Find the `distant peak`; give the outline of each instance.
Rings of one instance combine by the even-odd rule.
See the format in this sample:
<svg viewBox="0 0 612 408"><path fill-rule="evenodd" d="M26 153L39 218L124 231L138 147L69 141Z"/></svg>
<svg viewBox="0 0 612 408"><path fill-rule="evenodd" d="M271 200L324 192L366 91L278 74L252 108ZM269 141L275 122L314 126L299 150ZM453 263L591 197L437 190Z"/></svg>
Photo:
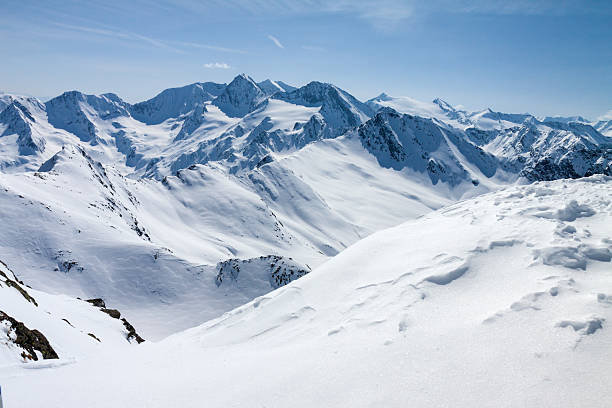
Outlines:
<svg viewBox="0 0 612 408"><path fill-rule="evenodd" d="M257 84L261 90L265 92L266 94L271 95L277 92L284 92L287 90L275 81L269 80L271 79L267 79L258 83Z"/></svg>
<svg viewBox="0 0 612 408"><path fill-rule="evenodd" d="M241 73L234 78L230 84L236 82L242 82L246 81L256 85L255 81L249 76L244 73Z"/></svg>
<svg viewBox="0 0 612 408"><path fill-rule="evenodd" d="M437 105L442 109L448 111L454 111L455 109L452 105L442 99L438 97L433 100L433 103Z"/></svg>

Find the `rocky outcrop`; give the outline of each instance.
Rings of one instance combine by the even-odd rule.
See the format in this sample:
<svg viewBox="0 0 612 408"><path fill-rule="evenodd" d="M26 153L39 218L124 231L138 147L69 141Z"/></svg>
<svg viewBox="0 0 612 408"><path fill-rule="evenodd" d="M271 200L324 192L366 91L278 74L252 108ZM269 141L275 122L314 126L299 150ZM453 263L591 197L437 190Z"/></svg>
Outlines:
<svg viewBox="0 0 612 408"><path fill-rule="evenodd" d="M26 327L22 322L18 321L2 311L0 311L0 327L6 336L6 341L11 342L22 350L21 355L24 361L31 360L37 361L41 357L44 359L58 359L59 357L44 335L40 331Z"/></svg>
<svg viewBox="0 0 612 408"><path fill-rule="evenodd" d="M215 280L217 286L238 281L240 275L248 275L243 278L267 279L272 289L283 286L309 273L311 269L306 265L302 265L294 261L293 259L275 255L269 255L248 259L231 259L221 262L217 266L217 274Z"/></svg>
<svg viewBox="0 0 612 408"><path fill-rule="evenodd" d="M134 341L139 344L145 341L136 331L133 325L129 323L127 319L121 317L121 313L116 309L105 308L107 307L103 299L99 298L94 298L85 301L91 304L95 307L98 307L101 312L105 313L111 317L111 318L120 320L127 331L126 335L126 339L130 342ZM95 335L89 334L92 337L99 341L100 341Z"/></svg>

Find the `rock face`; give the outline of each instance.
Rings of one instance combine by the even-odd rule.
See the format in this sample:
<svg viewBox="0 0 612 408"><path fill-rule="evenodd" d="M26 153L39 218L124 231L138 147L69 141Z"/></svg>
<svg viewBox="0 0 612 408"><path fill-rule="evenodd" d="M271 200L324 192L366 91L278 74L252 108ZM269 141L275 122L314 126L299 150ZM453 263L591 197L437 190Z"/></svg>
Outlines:
<svg viewBox="0 0 612 408"><path fill-rule="evenodd" d="M17 142L19 154L24 155L33 155L44 152L45 146L45 139L33 129L33 125L36 121L32 111L44 112L44 106L34 98L30 98L26 100L13 99L11 103L0 112L0 124L6 125L0 137L12 134L18 134Z"/></svg>
<svg viewBox="0 0 612 408"><path fill-rule="evenodd" d="M0 260L0 282L4 283L7 287L12 288L18 291L24 299L33 304L34 306L38 307L38 304L34 297L33 298L23 286L23 282L19 281L6 265ZM12 278L8 276L12 274Z"/></svg>
<svg viewBox="0 0 612 408"><path fill-rule="evenodd" d="M266 95L251 78L244 74L235 77L231 82L218 97L211 102L215 105L229 117L242 117L251 112L262 102L266 99Z"/></svg>
<svg viewBox="0 0 612 408"><path fill-rule="evenodd" d="M441 182L454 186L472 179L472 175L466 170L463 161L467 159L471 164L475 164L481 173L489 177L494 175L500 164L494 157L475 145L466 141L458 131L442 127L433 120L405 114L401 114L390 108L383 108L370 120L359 127L358 134L364 148L374 155L381 166L400 170L406 168L422 173L426 173L434 184Z"/></svg>
<svg viewBox="0 0 612 408"><path fill-rule="evenodd" d="M40 355L44 359L58 359L59 357L46 338L41 332L35 329L30 329L23 324L2 311L0 311L0 327L6 336L6 341L12 342L18 347L22 349L21 355L24 360L32 360L37 361Z"/></svg>
<svg viewBox="0 0 612 408"><path fill-rule="evenodd" d="M97 135L98 131L95 124L96 120L111 120L121 116L130 116L128 104L112 93L100 95L87 95L77 91L70 91L50 100L45 104L49 123L58 129L62 129L72 133L78 137L81 141L96 144L98 143Z"/></svg>
<svg viewBox="0 0 612 408"><path fill-rule="evenodd" d="M135 341L139 344L145 341L136 331L133 325L129 323L126 319L121 317L121 313L116 309L112 309L106 308L105 302L100 298L90 299L85 301L94 305L92 306L98 307L101 312L105 313L111 317L111 318L120 320L127 331L126 337L129 342ZM94 334L89 333L90 336L101 342Z"/></svg>
<svg viewBox="0 0 612 408"><path fill-rule="evenodd" d="M359 127L358 133L364 147L374 155L382 166L397 169L408 168L421 172L427 172L435 185L439 181L454 185L470 179L466 170L467 165L475 165L484 176L493 177L499 168L525 178L529 181L541 181L565 178L576 178L597 174L612 174L612 141L598 132L591 125L574 122L541 122L532 117L519 125L499 130L483 130L476 127L470 127L464 130L449 127L434 120L399 113L389 107L380 109L374 118ZM492 115L499 118L512 119L509 115Z"/></svg>
<svg viewBox="0 0 612 408"><path fill-rule="evenodd" d="M225 285L237 282L239 279L248 280L260 280L267 281L273 290L303 276L310 272L308 266L301 265L290 258L286 258L279 256L269 255L256 258L243 260L237 259L231 259L221 262L217 266L217 274L215 279L217 286Z"/></svg>
<svg viewBox="0 0 612 408"><path fill-rule="evenodd" d="M508 162L510 166L518 169L520 175L531 181L553 180L563 178L575 178L587 176L594 174L612 174L612 140L602 135L589 125L576 122L565 123L559 122L540 122L536 120L529 120L520 125L499 131L480 132L474 131L468 132L468 137L488 151Z"/></svg>
<svg viewBox="0 0 612 408"><path fill-rule="evenodd" d="M310 107L320 107L319 112L326 125L325 132L323 137L335 137L340 135L353 128L358 126L374 114L372 109L346 92L330 84L313 81L305 86L290 92L275 94L273 98L299 105Z"/></svg>
<svg viewBox="0 0 612 408"><path fill-rule="evenodd" d="M166 89L153 98L136 104L131 107L132 116L138 120L147 124L158 124L170 118L177 118L192 111L197 107L202 107L204 103L212 100L221 94L227 85L210 82L203 83L196 83L182 87Z"/></svg>

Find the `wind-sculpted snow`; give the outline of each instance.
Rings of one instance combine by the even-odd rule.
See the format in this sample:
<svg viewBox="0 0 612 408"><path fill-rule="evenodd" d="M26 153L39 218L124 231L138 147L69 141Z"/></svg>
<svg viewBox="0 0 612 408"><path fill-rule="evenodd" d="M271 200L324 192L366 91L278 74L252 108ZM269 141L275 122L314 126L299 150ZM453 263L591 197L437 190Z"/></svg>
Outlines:
<svg viewBox="0 0 612 408"><path fill-rule="evenodd" d="M453 204L403 224L368 236L304 276L201 325L155 343L83 353L73 364L24 373L19 366L2 367L4 389L11 389L4 403L30 407L42 403L67 407L89 406L103 400L105 404L159 407L174 403L184 407L216 406L441 406L470 407L477 406L538 407L545 406L606 407L612 395L609 386L612 380L609 368L612 312L612 279L610 275L612 178L600 175L576 180L563 180L510 187ZM232 260L212 269L217 277L223 268L220 288L230 288L248 272L248 262ZM34 308L18 291L8 288L29 307ZM259 276L269 286L266 267ZM218 392L231 382L232 393ZM25 392L35 386L40 393Z"/></svg>
<svg viewBox="0 0 612 408"><path fill-rule="evenodd" d="M383 94L365 103L333 85L314 81L298 89L279 81L256 82L243 73L227 85L204 82L166 90L149 100L132 106L113 94L91 95L70 91L44 104L33 98L0 93L0 259L17 272L16 276L0 263L0 378L9 391L6 406L126 406L534 406L606 406L610 395L612 285L611 186L612 154L607 122L590 123L582 117L540 117L483 110L469 112L437 98L430 104ZM232 383L232 393L218 392Z"/></svg>

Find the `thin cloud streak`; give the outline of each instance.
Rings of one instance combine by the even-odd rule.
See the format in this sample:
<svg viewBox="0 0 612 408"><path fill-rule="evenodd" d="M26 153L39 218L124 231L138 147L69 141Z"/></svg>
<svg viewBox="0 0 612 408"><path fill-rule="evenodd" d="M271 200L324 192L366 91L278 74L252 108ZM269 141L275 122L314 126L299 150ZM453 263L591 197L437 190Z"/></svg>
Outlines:
<svg viewBox="0 0 612 408"><path fill-rule="evenodd" d="M277 47L283 49L285 48L279 40L275 37L271 35L268 35L267 38L271 40Z"/></svg>
<svg viewBox="0 0 612 408"><path fill-rule="evenodd" d="M249 54L246 51L237 49L229 48L218 46L206 44L197 43L189 42L183 42L173 41L169 43L186 47L195 48L206 49L214 51L226 52L226 53Z"/></svg>
<svg viewBox="0 0 612 408"><path fill-rule="evenodd" d="M245 54L246 52L241 50L212 45L189 42L171 41L165 41L135 33L122 31L112 27L100 28L90 27L54 22L53 25L60 28L74 32L75 31L92 34L104 37L117 39L127 41L138 41L152 46L158 48L182 54L187 52L179 47L188 48L195 48L206 49L214 51Z"/></svg>

